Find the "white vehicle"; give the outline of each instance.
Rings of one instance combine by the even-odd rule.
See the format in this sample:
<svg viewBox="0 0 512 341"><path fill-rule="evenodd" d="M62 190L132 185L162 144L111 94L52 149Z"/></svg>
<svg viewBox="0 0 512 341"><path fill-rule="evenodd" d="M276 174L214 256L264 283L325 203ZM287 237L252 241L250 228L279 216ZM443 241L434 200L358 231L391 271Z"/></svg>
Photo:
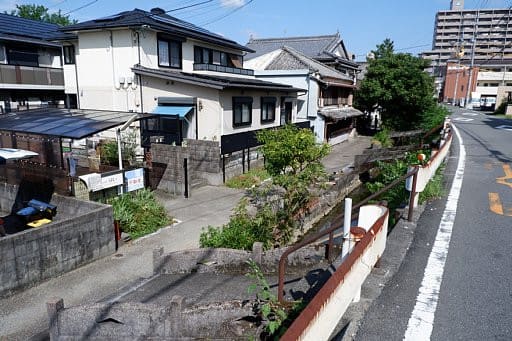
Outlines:
<svg viewBox="0 0 512 341"><path fill-rule="evenodd" d="M486 97L488 96L484 97L481 97L480 104L480 106L481 110L488 111L493 111L495 110L496 102L496 97L492 96Z"/></svg>

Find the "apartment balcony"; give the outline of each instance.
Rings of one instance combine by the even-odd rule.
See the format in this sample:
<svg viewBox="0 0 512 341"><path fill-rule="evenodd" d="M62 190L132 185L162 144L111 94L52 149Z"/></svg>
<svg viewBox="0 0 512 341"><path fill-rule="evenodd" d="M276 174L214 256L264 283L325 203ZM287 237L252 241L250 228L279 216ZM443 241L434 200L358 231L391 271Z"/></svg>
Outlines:
<svg viewBox="0 0 512 341"><path fill-rule="evenodd" d="M248 69L238 68L219 65L210 64L202 63L194 63L193 66L193 70L196 71L211 71L225 73L235 74L240 75L253 76L254 74L254 70Z"/></svg>
<svg viewBox="0 0 512 341"><path fill-rule="evenodd" d="M38 67L0 64L0 88L23 89L33 89L64 90L64 79L63 70L59 68Z"/></svg>

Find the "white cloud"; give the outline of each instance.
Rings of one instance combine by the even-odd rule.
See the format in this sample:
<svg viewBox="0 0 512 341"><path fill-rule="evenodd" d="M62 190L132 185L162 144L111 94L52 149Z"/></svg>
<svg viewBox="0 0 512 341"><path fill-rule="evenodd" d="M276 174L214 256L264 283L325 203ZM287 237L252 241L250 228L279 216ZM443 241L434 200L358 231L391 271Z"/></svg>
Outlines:
<svg viewBox="0 0 512 341"><path fill-rule="evenodd" d="M239 7L245 5L246 0L220 0L221 5L224 7Z"/></svg>

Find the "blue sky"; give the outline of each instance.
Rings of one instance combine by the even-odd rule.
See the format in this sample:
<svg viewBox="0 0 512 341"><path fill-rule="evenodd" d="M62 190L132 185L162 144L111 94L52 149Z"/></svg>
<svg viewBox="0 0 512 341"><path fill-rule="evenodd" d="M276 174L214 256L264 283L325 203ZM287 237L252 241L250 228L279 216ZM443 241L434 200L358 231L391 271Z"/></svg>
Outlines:
<svg viewBox="0 0 512 341"><path fill-rule="evenodd" d="M248 41L250 36L257 38L332 34L339 31L348 50L362 60L367 53L386 38L392 39L395 43L395 48L413 54L429 49L431 44L436 11L449 9L450 0L251 0L145 0L56 0L26 1L0 0L0 11L13 9L16 4L36 3L46 5L52 12L61 9L64 14L71 11L70 16L80 21L92 19L135 8L148 10L154 7L160 7L169 10L205 2L200 5L168 13L181 19L186 20L244 44ZM465 8L501 8L512 6L512 0L465 0Z"/></svg>

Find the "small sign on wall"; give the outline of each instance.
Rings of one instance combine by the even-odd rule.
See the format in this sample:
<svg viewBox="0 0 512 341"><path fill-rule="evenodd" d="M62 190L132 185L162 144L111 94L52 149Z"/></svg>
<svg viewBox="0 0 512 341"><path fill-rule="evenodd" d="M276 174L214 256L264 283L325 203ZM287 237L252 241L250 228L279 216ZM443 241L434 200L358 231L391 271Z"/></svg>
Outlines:
<svg viewBox="0 0 512 341"><path fill-rule="evenodd" d="M144 172L143 168L139 168L133 170L125 171L124 175L126 184L127 192L129 192L144 188Z"/></svg>

